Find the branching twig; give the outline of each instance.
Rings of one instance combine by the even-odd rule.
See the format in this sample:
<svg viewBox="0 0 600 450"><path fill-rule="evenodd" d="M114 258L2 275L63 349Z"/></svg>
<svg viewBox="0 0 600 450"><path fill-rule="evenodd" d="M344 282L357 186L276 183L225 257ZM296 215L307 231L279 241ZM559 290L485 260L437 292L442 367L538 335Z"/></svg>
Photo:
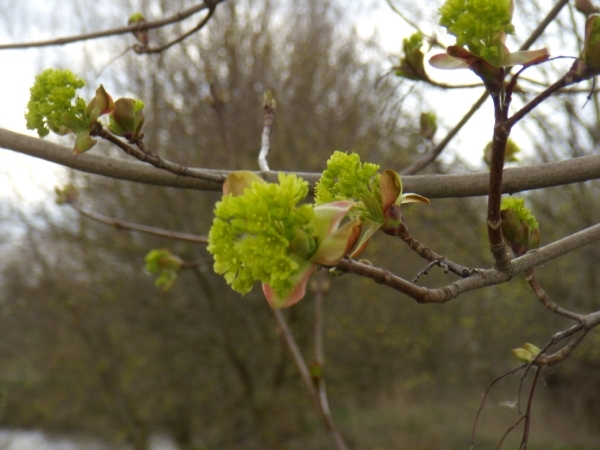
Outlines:
<svg viewBox="0 0 600 450"><path fill-rule="evenodd" d="M496 450L500 450L502 444L511 431L517 427L524 419L525 421L525 416L523 416L517 420L512 426L510 426L500 440L497 447L496 446Z"/></svg>
<svg viewBox="0 0 600 450"><path fill-rule="evenodd" d="M223 175L194 170L188 167L177 164L164 159L148 151L143 147L138 149L129 145L106 130L98 122L91 135L97 135L119 147L127 154L134 157L139 160L150 164L157 168L162 169L177 175L198 178L209 181L223 182L225 178Z"/></svg>
<svg viewBox="0 0 600 450"><path fill-rule="evenodd" d="M403 217L400 227L396 236L403 240L408 245L410 249L416 252L420 256L429 262L444 268L454 273L459 276L464 278L472 275L475 271L474 269L468 268L455 263L438 254L415 239L414 239L410 233ZM418 275L413 282L420 277ZM427 269L421 273L426 273Z"/></svg>
<svg viewBox="0 0 600 450"><path fill-rule="evenodd" d="M146 47L139 45L134 46L134 50L139 54L154 54L159 53L184 40L191 35L202 29L208 22L214 13L217 4L225 0L213 0L208 6L208 12L206 16L199 22L197 26L182 35L163 45L159 47L151 48Z"/></svg>
<svg viewBox="0 0 600 450"><path fill-rule="evenodd" d="M0 44L0 50L15 49L22 49L38 47L55 46L63 45L81 41L101 38L123 34L131 33L137 31L143 31L163 27L183 20L207 8L212 9L219 3L225 0L213 0L200 3L166 18L153 21L145 21L127 26L115 28L107 30L48 40L9 44Z"/></svg>
<svg viewBox="0 0 600 450"><path fill-rule="evenodd" d="M526 366L522 365L498 377L491 382L487 388L483 396L478 410L475 417L472 430L471 441L470 449L473 450L475 445L475 436L477 424L482 411L486 400L489 393L494 385L498 382L504 378L517 372L521 370Z"/></svg>
<svg viewBox="0 0 600 450"><path fill-rule="evenodd" d="M534 273L533 268L525 272L526 278L538 299L547 309L561 316L580 322L584 321L584 316L567 310L559 306L551 300L549 296L541 286L538 281Z"/></svg>
<svg viewBox="0 0 600 450"><path fill-rule="evenodd" d="M495 267L490 269L476 269L473 274L465 278L459 279L443 287L431 289L416 285L381 268L349 259L344 259L337 264L336 268L344 272L352 273L372 279L376 282L402 292L420 303L445 303L468 291L503 283L529 269L533 268L588 244L600 240L600 224L599 224L564 238L509 261L509 266L506 272ZM585 322L587 328L597 326L600 321L600 313L586 316Z"/></svg>
<svg viewBox="0 0 600 450"><path fill-rule="evenodd" d="M444 273L448 273L449 269L448 270L448 265L446 264L441 260L434 260L430 262L429 262L425 268L419 272L417 274L413 279L412 283L417 283L419 279L422 275L427 275L431 269L432 268L437 265L443 269L444 269Z"/></svg>
<svg viewBox="0 0 600 450"><path fill-rule="evenodd" d="M421 170L427 165L437 158L446 147L451 140L468 121L473 114L481 107L487 98L488 94L486 91L473 105L467 113L447 135L429 154L424 156L403 170L400 174L413 174ZM521 46L518 50L527 50L533 44L546 28L556 17L560 11L568 2L568 0L559 0L529 37Z"/></svg>
<svg viewBox="0 0 600 450"><path fill-rule="evenodd" d="M532 403L533 397L538 380L542 369L538 367L535 372L534 379L531 387L529 396L527 404L527 408L525 414L525 423L523 431L523 435L520 447L521 450L526 449L528 440L531 421L531 413Z"/></svg>

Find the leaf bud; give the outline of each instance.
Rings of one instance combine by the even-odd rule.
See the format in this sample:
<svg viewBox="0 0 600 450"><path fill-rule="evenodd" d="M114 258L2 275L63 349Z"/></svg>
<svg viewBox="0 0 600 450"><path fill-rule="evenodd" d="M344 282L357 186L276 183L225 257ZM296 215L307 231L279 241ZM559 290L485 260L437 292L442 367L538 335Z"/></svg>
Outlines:
<svg viewBox="0 0 600 450"><path fill-rule="evenodd" d="M582 58L586 65L594 71L599 73L600 69L600 14L592 14L587 18L585 29L585 38Z"/></svg>
<svg viewBox="0 0 600 450"><path fill-rule="evenodd" d="M134 140L140 136L142 127L145 119L143 112L144 103L140 100L136 100L129 98L120 98L115 103L114 109L110 115L110 119L109 130L114 134L125 138L130 141Z"/></svg>
<svg viewBox="0 0 600 450"><path fill-rule="evenodd" d="M524 343L524 348L535 356L537 356L540 352L541 351L539 347L535 346L535 345L530 343L526 343L525 345Z"/></svg>
<svg viewBox="0 0 600 450"><path fill-rule="evenodd" d="M518 360L522 362L527 363L531 362L535 356L531 352L524 348L516 348L518 349L513 349L511 350L513 354Z"/></svg>
<svg viewBox="0 0 600 450"><path fill-rule="evenodd" d="M575 0L575 8L580 12L587 16L600 11L599 10L599 9L593 5L593 3L589 0Z"/></svg>
<svg viewBox="0 0 600 450"><path fill-rule="evenodd" d="M87 106L85 111L86 115L89 119L89 123L95 122L101 115L109 113L115 109L115 105L110 95L104 89L103 85L100 85L96 91L96 95L90 102Z"/></svg>
<svg viewBox="0 0 600 450"><path fill-rule="evenodd" d="M149 40L148 35L148 30L133 31L133 33L136 38L142 45L145 49L148 45ZM132 14L129 18L128 25L140 24L146 21L145 16L140 12Z"/></svg>

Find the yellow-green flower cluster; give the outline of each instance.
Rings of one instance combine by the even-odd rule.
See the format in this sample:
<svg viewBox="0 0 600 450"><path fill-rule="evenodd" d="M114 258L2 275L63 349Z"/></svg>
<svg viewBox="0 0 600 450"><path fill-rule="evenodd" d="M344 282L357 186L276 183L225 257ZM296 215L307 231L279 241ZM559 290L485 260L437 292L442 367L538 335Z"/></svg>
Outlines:
<svg viewBox="0 0 600 450"><path fill-rule="evenodd" d="M504 57L503 46L505 34L514 34L514 27L511 23L512 17L512 0L448 0L440 9L440 24L448 29L448 32L457 38L457 45L466 46L471 53L481 57L493 65L499 67Z"/></svg>
<svg viewBox="0 0 600 450"><path fill-rule="evenodd" d="M349 155L343 152L336 151L327 162L327 167L315 188L315 204L318 205L341 200L353 200L359 202L353 210L359 212L363 217L379 222L383 221L381 197L379 183L380 174L376 173L380 166L370 163L361 164L359 155L355 153Z"/></svg>
<svg viewBox="0 0 600 450"><path fill-rule="evenodd" d="M290 278L299 271L299 262L310 257L317 247L311 223L315 217L312 204L296 205L308 195L308 183L294 175L287 175L279 173L279 184L252 182L242 195L227 194L216 206L215 217L209 235L209 251L215 259L214 269L218 274L222 274L235 291L244 294L250 291L256 280L268 284L282 298L294 287Z"/></svg>
<svg viewBox="0 0 600 450"><path fill-rule="evenodd" d="M30 97L26 114L27 128L36 130L41 139L48 135L50 131L58 133L66 118L70 121L70 125L84 119L86 107L85 101L78 97L73 105L72 101L76 96L76 90L85 86L85 82L68 70L48 69L36 76L34 85L30 90Z"/></svg>

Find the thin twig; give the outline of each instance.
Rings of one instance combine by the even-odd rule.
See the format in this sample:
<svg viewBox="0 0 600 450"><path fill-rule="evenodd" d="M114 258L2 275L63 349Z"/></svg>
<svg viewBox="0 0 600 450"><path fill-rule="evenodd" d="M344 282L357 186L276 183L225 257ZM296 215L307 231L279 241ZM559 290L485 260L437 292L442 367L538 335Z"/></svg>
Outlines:
<svg viewBox="0 0 600 450"><path fill-rule="evenodd" d="M210 181L223 182L226 176L191 169L191 168L174 163L157 156L151 152L135 148L129 145L106 130L98 123L92 134L101 137L119 147L126 153L134 157L139 160L150 164L157 168L165 170L174 174L188 177L192 177Z"/></svg>
<svg viewBox="0 0 600 450"><path fill-rule="evenodd" d="M396 236L403 240L408 245L410 249L429 262L444 268L446 272L450 271L463 278L471 276L475 271L475 269L468 268L455 263L449 260L443 256L438 254L429 248L422 244L411 235L403 217L400 227L396 229ZM414 283L418 279L421 273L426 273L429 267L425 269L425 272L421 272L413 281Z"/></svg>
<svg viewBox="0 0 600 450"><path fill-rule="evenodd" d="M437 158L449 143L484 103L488 96L487 92L484 92L480 98L475 102L467 113L463 117L446 135L443 140L438 143L429 153L423 156L400 172L401 175L409 175L417 173Z"/></svg>
<svg viewBox="0 0 600 450"><path fill-rule="evenodd" d="M181 21L207 8L214 8L216 5L225 0L211 0L213 1L200 3L166 18L153 21L143 21L130 25L101 31L48 40L8 44L0 44L0 50L17 49L22 49L38 47L55 46L63 45L86 40L90 40L112 36L159 28Z"/></svg>
<svg viewBox="0 0 600 450"><path fill-rule="evenodd" d="M117 230L129 230L166 238L176 240L193 243L207 245L208 243L208 238L204 236L200 236L186 233L182 233L134 223L112 218L88 211L81 208L77 202L70 202L71 206L82 215L98 222L108 225Z"/></svg>
<svg viewBox="0 0 600 450"><path fill-rule="evenodd" d="M390 8L403 20L409 25L424 36L429 38L431 40L435 40L435 37L429 36L421 30L419 26L414 22L404 15L399 9L395 7L391 0L386 0L387 3Z"/></svg>
<svg viewBox="0 0 600 450"><path fill-rule="evenodd" d="M309 369L301 353L282 313L281 310L273 309L274 314L279 328L280 333L285 343L292 355L295 364L298 370L313 403L320 415L325 425L327 430L337 446L338 450L347 450L347 447L343 440L340 433L334 433L337 427L331 416L326 414L321 404L319 395L313 383Z"/></svg>
<svg viewBox="0 0 600 450"><path fill-rule="evenodd" d="M259 166L262 171L270 171L267 160L270 149L270 137L276 109L276 103L270 91L269 91L264 94L263 108L264 110L264 126L261 139L261 147L258 159Z"/></svg>
<svg viewBox="0 0 600 450"><path fill-rule="evenodd" d="M429 271L436 265L444 269L444 273L448 273L448 268L447 264L446 264L440 260L434 260L430 262L429 262L425 268L416 274L416 275L413 279L412 283L417 283L419 279L422 275L428 275Z"/></svg>
<svg viewBox="0 0 600 450"><path fill-rule="evenodd" d="M159 47L153 48L148 48L143 46L137 45L133 49L139 54L154 54L159 53L165 50L182 41L191 35L202 29L208 22L214 13L217 5L220 1L224 1L225 0L221 0L214 2L208 6L208 12L206 16L199 22L197 26L182 35L163 45Z"/></svg>
<svg viewBox="0 0 600 450"><path fill-rule="evenodd" d="M509 261L509 266L507 270L501 270L496 267L489 269L477 269L468 277L459 279L443 287L431 289L419 286L374 265L366 264L346 258L340 261L335 267L344 272L352 273L369 278L375 281L405 294L420 303L444 303L451 300L464 293L472 290L503 283L528 270L593 242L600 240L600 223L576 233ZM584 322L587 330L600 325L600 312L585 316Z"/></svg>
<svg viewBox="0 0 600 450"><path fill-rule="evenodd" d="M323 415L327 418L326 424L329 432L339 449L347 449L347 446L340 431L335 422L331 413L328 401L324 371L325 364L324 347L324 322L323 311L324 295L327 271L321 270L316 276L317 287L315 295L315 363L320 375L315 378L318 392L319 400Z"/></svg>
<svg viewBox="0 0 600 450"><path fill-rule="evenodd" d="M533 397L535 390L541 371L541 367L536 367L534 378L532 385L530 389L530 394L528 399L526 412L525 415L525 423L523 431L523 437L520 446L520 450L526 449L529 435L531 420L531 413L532 403Z"/></svg>
<svg viewBox="0 0 600 450"><path fill-rule="evenodd" d="M524 419L525 421L525 416L522 416L521 418L517 420L518 421L511 426L510 426L500 440L497 447L496 446L496 450L500 449L502 444L511 431L517 427Z"/></svg>
<svg viewBox="0 0 600 450"><path fill-rule="evenodd" d="M584 316L570 311L563 308L558 305L551 300L550 297L540 285L536 277L533 268L525 272L526 279L533 290L536 296L545 307L552 312L567 318L580 322L584 321Z"/></svg>
<svg viewBox="0 0 600 450"><path fill-rule="evenodd" d="M483 396L478 410L475 417L472 430L471 441L470 449L473 450L475 445L475 436L477 424L482 411L486 400L489 393L494 385L498 382L504 378L517 372L521 370L526 366L522 365L498 377L491 382L488 386Z"/></svg>

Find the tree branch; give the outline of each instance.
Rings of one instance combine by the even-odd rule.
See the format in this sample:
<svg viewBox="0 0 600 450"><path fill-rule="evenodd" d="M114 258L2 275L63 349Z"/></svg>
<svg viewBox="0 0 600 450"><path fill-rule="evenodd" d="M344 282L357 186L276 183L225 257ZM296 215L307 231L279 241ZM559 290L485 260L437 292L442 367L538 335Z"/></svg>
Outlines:
<svg viewBox="0 0 600 450"><path fill-rule="evenodd" d="M162 186L211 191L221 191L223 182L230 171L196 168L188 168L189 171L204 174L218 175L218 179L214 181L175 175L152 167L146 164L96 154L89 152L76 156L72 156L72 149L47 141L0 128L0 147L85 172L130 181ZM600 155L594 155L519 168L505 169L502 185L502 192L512 194L519 192L600 179ZM489 176L487 172L467 174L402 176L404 191L418 193L429 198L471 197L487 195ZM314 186L321 173L294 172ZM277 181L277 172L257 172L268 181Z"/></svg>
<svg viewBox="0 0 600 450"><path fill-rule="evenodd" d="M352 273L372 279L376 282L402 292L420 303L444 303L453 299L466 292L484 287L503 283L528 270L600 239L600 224L598 224L543 247L518 258L511 260L507 270L501 270L497 268L475 270L471 276L459 280L440 288L426 288L412 283L381 268L349 259L344 259L337 264L336 268L344 272Z"/></svg>
<svg viewBox="0 0 600 450"><path fill-rule="evenodd" d="M153 48L147 48L143 46L138 45L133 48L139 54L154 54L159 53L186 39L186 38L195 33L204 27L208 22L214 13L218 3L225 0L220 0L213 2L208 6L209 10L206 16L192 29L169 42L159 47Z"/></svg>

